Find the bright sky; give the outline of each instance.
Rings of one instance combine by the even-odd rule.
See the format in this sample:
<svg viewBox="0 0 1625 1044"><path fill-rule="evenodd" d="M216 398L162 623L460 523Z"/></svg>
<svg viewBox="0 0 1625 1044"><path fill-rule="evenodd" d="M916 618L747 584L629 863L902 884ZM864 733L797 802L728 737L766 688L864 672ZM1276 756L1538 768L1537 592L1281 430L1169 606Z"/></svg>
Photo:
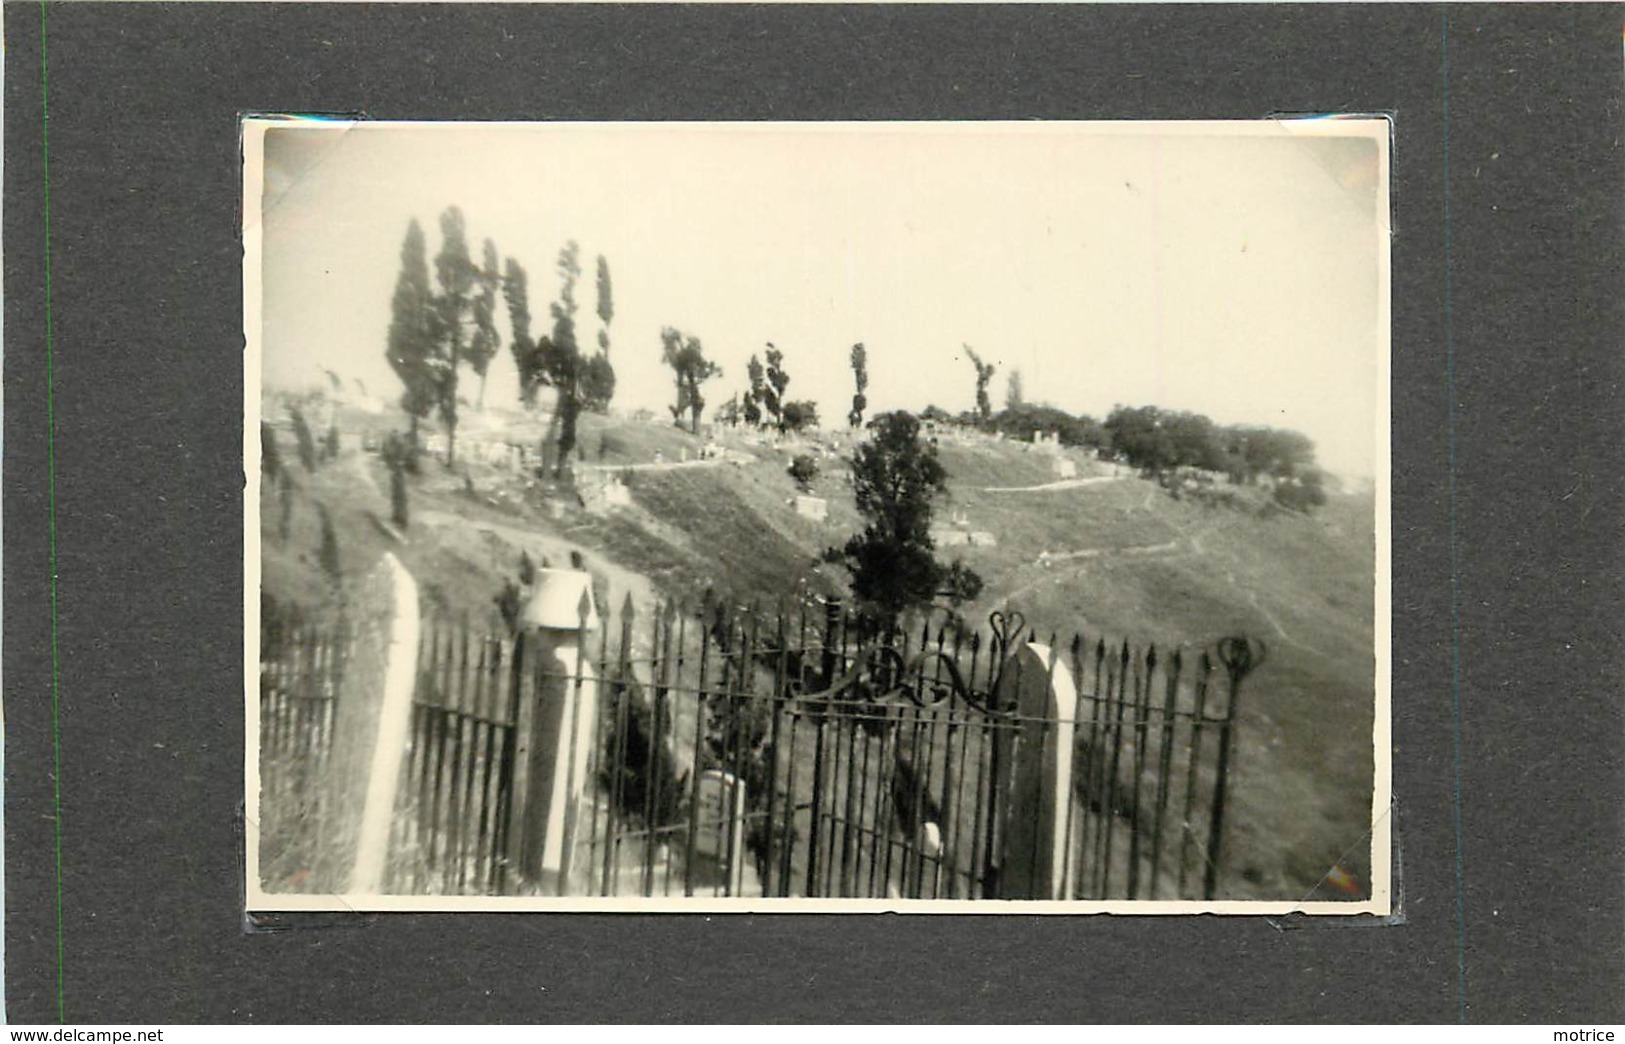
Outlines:
<svg viewBox="0 0 1625 1044"><path fill-rule="evenodd" d="M619 381L615 406L661 410L674 398L658 335L666 324L698 337L725 374L704 387L711 409L745 386L746 360L770 341L784 351L790 398L814 398L826 424L843 423L853 391L848 355L854 341L868 347L870 412L935 404L954 412L974 405L974 372L960 345L999 365L989 392L1002 407L1009 370L1021 370L1027 398L1103 418L1115 403L1198 410L1223 423L1260 423L1299 429L1315 440L1322 464L1344 475L1373 475L1387 348L1386 124L1367 121L1306 121L1289 124L278 124L264 136L261 365L269 387L315 385L327 367L393 403L401 390L383 355L402 238L413 216L425 227L432 270L441 210L461 206L476 259L486 236L529 270L533 329L545 333L558 286L553 260L567 238L581 244L583 279L576 289L583 346L595 344L594 256L607 257L615 289L611 355ZM517 398L504 309L499 308L504 347L491 371L488 401Z"/></svg>

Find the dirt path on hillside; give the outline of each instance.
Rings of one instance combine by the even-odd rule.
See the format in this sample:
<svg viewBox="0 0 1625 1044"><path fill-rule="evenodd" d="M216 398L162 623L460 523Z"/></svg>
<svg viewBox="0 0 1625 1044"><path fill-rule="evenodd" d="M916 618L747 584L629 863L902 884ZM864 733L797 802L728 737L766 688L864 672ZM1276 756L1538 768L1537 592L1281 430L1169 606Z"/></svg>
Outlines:
<svg viewBox="0 0 1625 1044"><path fill-rule="evenodd" d="M1034 591L1047 583L1061 583L1065 579L1075 579L1087 570L1089 561L1114 556L1125 558L1149 558L1191 553L1194 549L1194 540L1184 539L1169 541L1154 544L1120 547L1088 548L1056 553L1044 553L1031 566L1043 571L1034 579L1006 592L990 604L1005 604ZM1081 562L1058 571L1053 568L1056 563Z"/></svg>
<svg viewBox="0 0 1625 1044"><path fill-rule="evenodd" d="M1122 480L1117 476L1091 476L1080 478L1064 479L1038 485L1019 487L972 487L973 491L1005 493L1060 491Z"/></svg>
<svg viewBox="0 0 1625 1044"><path fill-rule="evenodd" d="M576 464L573 470L580 471L603 472L615 473L628 471L639 472L654 472L684 469L720 467L730 462L720 458L696 459L695 460L648 463L608 465L598 464Z"/></svg>
<svg viewBox="0 0 1625 1044"><path fill-rule="evenodd" d="M642 607L658 604L659 599L649 579L607 558L600 553L554 532L480 519L472 519L436 509L424 509L414 513L414 522L425 524L437 530L458 530L487 533L515 549L545 556L554 567L567 567L572 552L580 553L588 571L605 578L609 585L609 605L599 607L601 612L616 609L627 594L631 594L635 605Z"/></svg>

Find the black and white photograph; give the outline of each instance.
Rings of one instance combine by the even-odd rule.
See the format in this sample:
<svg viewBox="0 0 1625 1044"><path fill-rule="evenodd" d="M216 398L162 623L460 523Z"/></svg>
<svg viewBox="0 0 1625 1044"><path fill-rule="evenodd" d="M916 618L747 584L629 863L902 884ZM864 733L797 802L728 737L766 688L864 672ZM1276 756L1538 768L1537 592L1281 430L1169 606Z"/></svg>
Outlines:
<svg viewBox="0 0 1625 1044"><path fill-rule="evenodd" d="M1389 914L1392 909L1389 737L1389 122L1360 116L1199 122L544 123L370 122L288 115L244 120L246 908L253 910Z"/></svg>

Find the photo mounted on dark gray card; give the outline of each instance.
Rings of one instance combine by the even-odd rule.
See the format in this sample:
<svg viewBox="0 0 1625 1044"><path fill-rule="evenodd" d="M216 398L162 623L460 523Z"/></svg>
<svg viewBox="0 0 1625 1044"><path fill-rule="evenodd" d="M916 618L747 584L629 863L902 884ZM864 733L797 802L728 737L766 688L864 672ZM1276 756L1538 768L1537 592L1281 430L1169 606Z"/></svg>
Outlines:
<svg viewBox="0 0 1625 1044"><path fill-rule="evenodd" d="M1387 914L1391 908L1389 804L1389 125L1369 118L1163 123L374 123L288 117L244 121L247 903L248 909Z"/></svg>

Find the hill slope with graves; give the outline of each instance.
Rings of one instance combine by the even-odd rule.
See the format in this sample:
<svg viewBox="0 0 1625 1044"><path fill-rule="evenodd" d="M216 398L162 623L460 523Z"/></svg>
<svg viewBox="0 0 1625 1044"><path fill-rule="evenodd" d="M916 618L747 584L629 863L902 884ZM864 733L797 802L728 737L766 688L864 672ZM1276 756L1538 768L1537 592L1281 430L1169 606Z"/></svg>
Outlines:
<svg viewBox="0 0 1625 1044"><path fill-rule="evenodd" d="M1233 805L1235 895L1340 899L1364 892L1372 773L1373 510L1370 493L1336 494L1313 516L1279 511L1264 491L1192 482L1172 490L1076 450L946 430L935 433L950 492L936 507L938 555L961 558L984 578L986 588L964 614L974 624L995 609L1019 610L1043 638L1154 642L1159 648L1203 646L1232 633L1264 639L1270 661L1249 680L1237 740ZM464 422L454 470L428 457L410 486L410 521L403 533L390 524L389 473L373 447L402 421L397 414L337 411L338 452L311 471L301 466L280 410L268 404L289 486L267 481L261 498L262 600L316 614L335 611L342 588L358 583L387 548L418 578L426 610L500 628L495 598L517 573L521 552L556 566L578 561L592 573L600 604L617 608L629 594L639 611L671 596L696 602L707 588L768 607L781 597L839 594L844 579L817 556L862 528L850 494L849 463L856 436L844 430L785 440L731 429L698 438L665 422L583 417L573 486L536 479L533 450L546 434L545 420L493 412ZM820 465L809 495L798 490L787 469L796 455L811 455ZM330 521L337 553L322 562L322 512Z"/></svg>

